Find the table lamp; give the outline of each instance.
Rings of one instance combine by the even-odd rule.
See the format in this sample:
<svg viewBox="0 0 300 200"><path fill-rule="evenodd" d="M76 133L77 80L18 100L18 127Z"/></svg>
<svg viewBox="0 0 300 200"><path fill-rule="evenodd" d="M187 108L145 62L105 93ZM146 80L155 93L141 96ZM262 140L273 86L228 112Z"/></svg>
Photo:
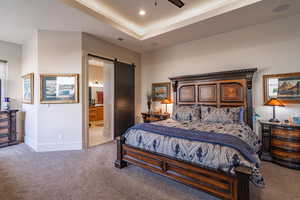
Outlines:
<svg viewBox="0 0 300 200"><path fill-rule="evenodd" d="M167 111L167 105L173 103L173 101L169 99L165 98L167 99L164 99L159 103L164 104L166 105L166 109L165 113L169 113Z"/></svg>
<svg viewBox="0 0 300 200"><path fill-rule="evenodd" d="M267 106L273 106L273 118L268 121L271 122L279 122L279 121L277 118L276 120L275 107L278 106L284 107L285 106L282 101L279 101L281 100L274 98L272 98L268 100L265 104Z"/></svg>

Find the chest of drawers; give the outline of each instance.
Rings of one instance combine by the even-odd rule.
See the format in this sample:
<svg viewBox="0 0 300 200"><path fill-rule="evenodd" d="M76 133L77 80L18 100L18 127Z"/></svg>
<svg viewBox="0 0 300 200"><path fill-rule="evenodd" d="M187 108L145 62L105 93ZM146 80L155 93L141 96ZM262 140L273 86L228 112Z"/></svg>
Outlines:
<svg viewBox="0 0 300 200"><path fill-rule="evenodd" d="M292 169L300 169L300 126L296 125L284 124L267 122L261 121L262 135L262 141L263 145L261 159L266 161L270 161Z"/></svg>
<svg viewBox="0 0 300 200"><path fill-rule="evenodd" d="M0 147L3 147L11 145L16 144L18 143L17 139L16 126L16 116L17 110L11 110L9 111L0 111Z"/></svg>

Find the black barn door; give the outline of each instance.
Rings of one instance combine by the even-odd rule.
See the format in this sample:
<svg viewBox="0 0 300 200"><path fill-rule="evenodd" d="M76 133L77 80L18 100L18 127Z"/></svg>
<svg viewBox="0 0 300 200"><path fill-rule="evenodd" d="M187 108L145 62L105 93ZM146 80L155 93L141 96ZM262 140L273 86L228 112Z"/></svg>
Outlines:
<svg viewBox="0 0 300 200"><path fill-rule="evenodd" d="M134 84L135 78L134 73L135 67L132 65L120 62L115 59L114 66L115 66L114 71L115 76L114 87L115 88L114 93L114 137L120 136L120 135L124 134L126 130L130 127L134 125L135 115L135 98L134 89L135 91Z"/></svg>

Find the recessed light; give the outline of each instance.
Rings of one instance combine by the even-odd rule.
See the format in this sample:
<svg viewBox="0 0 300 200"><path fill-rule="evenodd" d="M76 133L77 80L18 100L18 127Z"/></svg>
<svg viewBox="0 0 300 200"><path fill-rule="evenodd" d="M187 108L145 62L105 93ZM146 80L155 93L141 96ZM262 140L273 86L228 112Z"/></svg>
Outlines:
<svg viewBox="0 0 300 200"><path fill-rule="evenodd" d="M290 4L284 4L280 5L273 9L273 12L277 12L275 13L282 12L287 10L292 6Z"/></svg>
<svg viewBox="0 0 300 200"><path fill-rule="evenodd" d="M141 9L139 12L139 15L143 16L146 15L146 11Z"/></svg>

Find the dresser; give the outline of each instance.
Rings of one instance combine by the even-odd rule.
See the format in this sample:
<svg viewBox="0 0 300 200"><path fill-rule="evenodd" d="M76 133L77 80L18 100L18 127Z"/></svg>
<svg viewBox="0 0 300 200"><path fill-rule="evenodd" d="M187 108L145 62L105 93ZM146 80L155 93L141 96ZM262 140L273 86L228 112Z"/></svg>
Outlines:
<svg viewBox="0 0 300 200"><path fill-rule="evenodd" d="M10 110L8 111L0 111L0 147L3 147L11 145L18 144L17 138L16 125L16 113L19 111L15 110Z"/></svg>
<svg viewBox="0 0 300 200"><path fill-rule="evenodd" d="M261 127L262 138L262 142L263 146L262 147L261 160L273 162L286 167L293 169L300 169L300 125L279 123L275 123L266 121L260 121Z"/></svg>

